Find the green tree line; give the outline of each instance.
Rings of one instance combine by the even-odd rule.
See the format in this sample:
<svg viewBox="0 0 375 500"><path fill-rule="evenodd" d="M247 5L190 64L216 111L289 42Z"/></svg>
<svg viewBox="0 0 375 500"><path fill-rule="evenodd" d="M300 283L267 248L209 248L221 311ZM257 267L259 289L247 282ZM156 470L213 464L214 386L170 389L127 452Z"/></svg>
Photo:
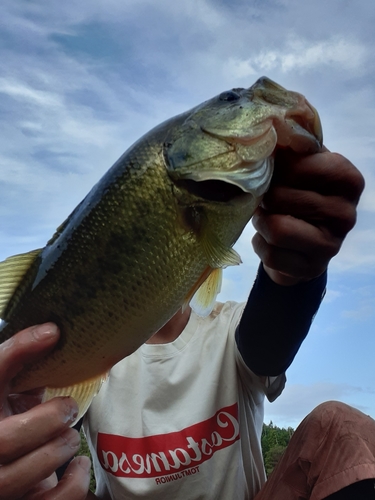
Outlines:
<svg viewBox="0 0 375 500"><path fill-rule="evenodd" d="M269 424L263 424L263 427L261 439L262 450L264 463L267 476L271 473L284 452L294 432L293 427L283 428L276 427L271 420Z"/></svg>

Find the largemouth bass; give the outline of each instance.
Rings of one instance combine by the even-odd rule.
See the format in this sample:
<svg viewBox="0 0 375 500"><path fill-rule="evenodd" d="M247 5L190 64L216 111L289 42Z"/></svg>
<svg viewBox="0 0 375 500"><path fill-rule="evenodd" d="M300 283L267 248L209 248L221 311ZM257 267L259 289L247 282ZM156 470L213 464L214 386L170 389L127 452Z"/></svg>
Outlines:
<svg viewBox="0 0 375 500"><path fill-rule="evenodd" d="M13 390L19 392L47 386L45 399L62 394L74 395L82 411L87 407L105 375L115 363L133 352L194 297L193 304L200 314L208 314L218 292L222 268L240 263L240 258L233 246L261 200L271 181L275 151L279 148L290 148L299 153L315 153L322 147L322 134L318 113L301 94L289 91L264 77L247 89L233 89L161 124L142 137L123 154L59 228L44 248L11 257L0 263L0 316L3 320L0 335L0 343L27 326L51 321L57 323L61 331L60 341L52 353L39 362L25 367L15 380Z"/></svg>

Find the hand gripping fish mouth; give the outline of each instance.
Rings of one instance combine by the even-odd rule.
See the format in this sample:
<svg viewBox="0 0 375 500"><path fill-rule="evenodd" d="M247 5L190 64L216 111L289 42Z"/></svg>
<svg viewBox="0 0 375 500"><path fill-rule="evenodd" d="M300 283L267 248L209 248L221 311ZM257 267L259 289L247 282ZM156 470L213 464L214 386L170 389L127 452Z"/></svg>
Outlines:
<svg viewBox="0 0 375 500"><path fill-rule="evenodd" d="M288 91L264 76L248 89L234 89L222 93L217 97L208 102L211 113L207 114L207 102L184 115L185 120L181 125L179 136L168 140L164 145L164 157L167 170L173 181L199 196L212 201L228 202L245 192L258 199L267 191L272 176L275 152L279 148L289 148L297 152L318 152L322 144L322 129L318 113L301 94ZM202 151L207 153L202 158Z"/></svg>

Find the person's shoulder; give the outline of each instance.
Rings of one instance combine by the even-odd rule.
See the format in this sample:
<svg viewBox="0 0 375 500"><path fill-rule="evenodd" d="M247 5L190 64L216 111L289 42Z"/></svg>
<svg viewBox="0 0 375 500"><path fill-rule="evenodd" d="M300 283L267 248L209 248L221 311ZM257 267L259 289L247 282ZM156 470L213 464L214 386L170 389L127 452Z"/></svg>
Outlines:
<svg viewBox="0 0 375 500"><path fill-rule="evenodd" d="M245 306L245 303L233 301L219 302L219 301L214 304L213 309L207 318L208 321L212 321L217 320L221 321L224 320L229 320L232 318L242 314L242 312Z"/></svg>
<svg viewBox="0 0 375 500"><path fill-rule="evenodd" d="M232 311L237 308L242 306L243 308L244 302L228 301L223 302L217 301L214 306L212 313L215 317L219 314L229 312L227 311Z"/></svg>

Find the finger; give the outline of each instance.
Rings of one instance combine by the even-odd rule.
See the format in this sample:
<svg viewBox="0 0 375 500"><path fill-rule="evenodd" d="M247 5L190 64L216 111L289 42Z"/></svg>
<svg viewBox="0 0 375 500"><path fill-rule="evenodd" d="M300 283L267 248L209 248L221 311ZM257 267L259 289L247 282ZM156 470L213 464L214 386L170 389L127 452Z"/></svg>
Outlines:
<svg viewBox="0 0 375 500"><path fill-rule="evenodd" d="M43 404L37 406L25 413L11 416L3 420L0 427L0 464L5 464L13 461L39 447L59 435L73 423L78 413L78 408L76 403L72 398L66 397L56 398Z"/></svg>
<svg viewBox="0 0 375 500"><path fill-rule="evenodd" d="M355 225L357 214L355 204L339 196L325 196L313 191L302 190L281 186L275 186L270 191L268 195L262 202L262 208L269 212L281 214L287 214L306 221L319 227L328 227L334 233L341 236L345 236Z"/></svg>
<svg viewBox="0 0 375 500"><path fill-rule="evenodd" d="M88 457L81 456L74 459L69 465L64 475L58 484L51 487L48 482L39 484L36 488L31 490L28 494L22 497L22 500L77 500L85 500L89 489L90 479L90 471L91 463Z"/></svg>
<svg viewBox="0 0 375 500"><path fill-rule="evenodd" d="M58 482L56 474L54 472L51 476L43 480L29 491L26 495L22 496L22 500L40 500L42 493L51 490L57 486Z"/></svg>
<svg viewBox="0 0 375 500"><path fill-rule="evenodd" d="M0 467L0 500L14 500L21 497L46 478L47 478L59 467L69 460L79 450L80 438L79 433L74 429L67 429L63 434L26 455L10 463Z"/></svg>
<svg viewBox="0 0 375 500"><path fill-rule="evenodd" d="M25 364L39 359L46 355L54 346L58 339L59 333L57 326L51 322L46 324L30 327L18 333L0 345L0 381L2 381L2 387L0 384L0 393L4 391L4 386L9 383L12 378L20 371Z"/></svg>
<svg viewBox="0 0 375 500"><path fill-rule="evenodd" d="M269 244L265 240L259 233L256 233L251 241L255 252L260 258L265 266L289 277L295 278L297 281L308 280L315 278L324 272L325 268L324 266L319 266L315 263L314 268L311 264L306 255L300 253L292 250L284 249Z"/></svg>
<svg viewBox="0 0 375 500"><path fill-rule="evenodd" d="M271 185L281 184L300 189L304 189L316 191L322 194L327 194L343 196L357 204L364 187L364 179L362 175L354 165L348 160L337 153L323 152L307 156L296 155L284 150L280 150L277 154L275 160L275 167Z"/></svg>
<svg viewBox="0 0 375 500"><path fill-rule="evenodd" d="M69 465L64 475L55 488L41 497L41 500L85 500L89 489L90 481L90 471L91 463L89 457L81 456L74 459Z"/></svg>
<svg viewBox="0 0 375 500"><path fill-rule="evenodd" d="M253 218L252 222L256 230L269 245L282 249L294 251L309 258L309 256L316 258L318 257L323 261L328 262L332 257L338 253L342 242L342 238L336 237L324 226L320 227L315 226L303 220L287 215L268 213L259 209Z"/></svg>

